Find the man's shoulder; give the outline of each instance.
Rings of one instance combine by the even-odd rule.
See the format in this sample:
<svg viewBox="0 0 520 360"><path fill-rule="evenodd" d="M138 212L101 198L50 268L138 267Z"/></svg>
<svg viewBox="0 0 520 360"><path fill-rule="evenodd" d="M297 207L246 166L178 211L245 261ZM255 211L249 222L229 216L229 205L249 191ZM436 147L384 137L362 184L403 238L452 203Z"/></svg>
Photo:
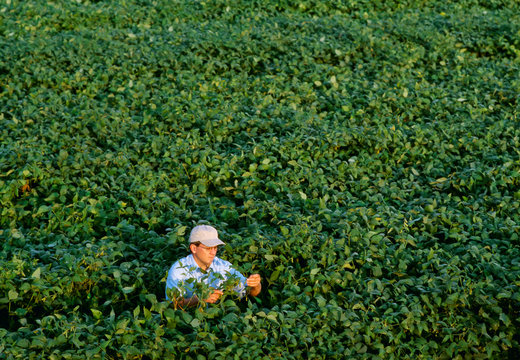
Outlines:
<svg viewBox="0 0 520 360"><path fill-rule="evenodd" d="M188 268L192 267L196 265L192 255L191 254L178 260L171 266L171 271Z"/></svg>
<svg viewBox="0 0 520 360"><path fill-rule="evenodd" d="M213 261L212 265L212 269L213 271L222 275L228 276L230 275L237 276L243 280L244 282L245 278L243 274L237 270L233 264L226 260L219 258L216 257Z"/></svg>
<svg viewBox="0 0 520 360"><path fill-rule="evenodd" d="M212 266L216 269L227 269L232 267L232 265L229 261L222 259L218 257L216 257L213 259Z"/></svg>

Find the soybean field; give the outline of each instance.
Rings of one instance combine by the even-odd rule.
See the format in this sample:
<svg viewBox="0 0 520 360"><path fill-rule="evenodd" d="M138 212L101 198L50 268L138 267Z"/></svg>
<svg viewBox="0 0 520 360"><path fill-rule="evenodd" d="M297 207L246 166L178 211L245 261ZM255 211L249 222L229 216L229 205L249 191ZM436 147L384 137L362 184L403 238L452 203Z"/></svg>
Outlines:
<svg viewBox="0 0 520 360"><path fill-rule="evenodd" d="M1 0L0 5L0 359L519 359L520 353L520 2L513 0L373 0L74 0ZM227 293L218 304L180 310L165 300L165 275L173 262L188 253L187 239L190 229L198 223L213 224L226 244L218 253L244 274L261 273L263 289L259 297L239 299Z"/></svg>

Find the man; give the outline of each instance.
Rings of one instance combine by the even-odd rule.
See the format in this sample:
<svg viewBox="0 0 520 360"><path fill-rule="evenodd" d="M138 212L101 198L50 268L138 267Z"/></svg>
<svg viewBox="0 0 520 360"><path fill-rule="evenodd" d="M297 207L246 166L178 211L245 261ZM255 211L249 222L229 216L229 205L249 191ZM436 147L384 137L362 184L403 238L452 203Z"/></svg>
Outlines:
<svg viewBox="0 0 520 360"><path fill-rule="evenodd" d="M225 244L218 236L218 232L214 227L207 225L198 225L193 228L189 237L189 246L191 254L175 262L169 270L166 283L166 297L170 300L170 294L177 307L196 306L200 301L199 296L203 296L202 301L209 303L215 303L224 294L223 289L228 288L241 297L247 292L252 296L257 296L261 291L261 279L259 274L253 274L246 279L242 274L232 267L231 263L216 257L218 247Z"/></svg>

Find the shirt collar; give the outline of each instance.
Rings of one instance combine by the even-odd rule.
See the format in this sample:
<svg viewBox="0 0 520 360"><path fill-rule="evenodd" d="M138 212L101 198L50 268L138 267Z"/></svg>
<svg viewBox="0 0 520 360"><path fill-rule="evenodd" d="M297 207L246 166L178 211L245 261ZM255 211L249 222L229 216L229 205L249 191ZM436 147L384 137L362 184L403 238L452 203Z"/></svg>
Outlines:
<svg viewBox="0 0 520 360"><path fill-rule="evenodd" d="M204 270L198 265L193 256L193 254L190 254L188 257L189 266L195 267L197 270L203 272L201 273L206 273L210 271L210 270L214 271L214 267L215 261L219 258L216 255L209 267L205 270Z"/></svg>

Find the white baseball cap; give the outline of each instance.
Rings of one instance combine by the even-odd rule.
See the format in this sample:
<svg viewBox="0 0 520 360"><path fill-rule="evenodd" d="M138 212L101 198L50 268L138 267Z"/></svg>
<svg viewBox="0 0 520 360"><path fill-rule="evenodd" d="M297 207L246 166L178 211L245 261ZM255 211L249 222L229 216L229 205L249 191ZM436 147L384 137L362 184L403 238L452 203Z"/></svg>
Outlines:
<svg viewBox="0 0 520 360"><path fill-rule="evenodd" d="M209 225L197 225L192 229L190 234L189 239L190 244L199 242L208 247L212 247L220 245L225 245L225 243L218 238L218 234L217 230L213 227Z"/></svg>

